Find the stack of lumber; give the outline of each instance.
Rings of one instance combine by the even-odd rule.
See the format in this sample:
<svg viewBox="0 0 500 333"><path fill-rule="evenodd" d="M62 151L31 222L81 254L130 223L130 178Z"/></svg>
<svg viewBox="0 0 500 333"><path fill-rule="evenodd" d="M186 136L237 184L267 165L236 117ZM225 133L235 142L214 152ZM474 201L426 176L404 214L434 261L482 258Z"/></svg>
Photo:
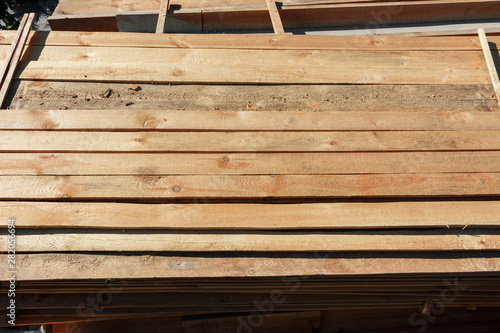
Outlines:
<svg viewBox="0 0 500 333"><path fill-rule="evenodd" d="M397 310L399 318L392 327L407 328L410 315L435 316L441 303L447 309L438 320L426 320L440 332L457 331L456 322L482 333L498 325L500 258L500 112L486 59L478 37L337 38L316 36L150 35L117 33L31 32L0 117L0 225L4 231L10 217L16 220L18 324L83 322L80 332L99 331L88 319L156 318L175 332L197 332L224 326L230 332L263 304L272 305L256 332L272 332L291 324L290 332L335 331L359 332L377 328L386 333L388 328L375 319ZM6 57L16 32L0 32L0 59ZM365 324L339 320L347 310L372 316ZM7 252L7 234L0 233L0 251ZM493 55L497 53L500 37L490 37ZM2 269L0 280L7 281L10 275Z"/></svg>
<svg viewBox="0 0 500 333"><path fill-rule="evenodd" d="M333 27L362 27L365 34L371 34L373 28L397 24L431 23L440 24L444 22L459 21L463 22L496 19L491 23L492 32L500 32L500 0L416 0L402 1L372 0L287 0L279 3L279 13L285 29ZM97 1L61 0L49 22L53 30L107 31L154 32L160 7L160 0L134 1L125 0L113 1ZM166 27L166 32L197 32L271 30L272 26L266 1L226 0L207 1L203 0L180 0L171 2ZM453 29L472 29L466 27L458 28ZM435 30L435 28L421 30Z"/></svg>

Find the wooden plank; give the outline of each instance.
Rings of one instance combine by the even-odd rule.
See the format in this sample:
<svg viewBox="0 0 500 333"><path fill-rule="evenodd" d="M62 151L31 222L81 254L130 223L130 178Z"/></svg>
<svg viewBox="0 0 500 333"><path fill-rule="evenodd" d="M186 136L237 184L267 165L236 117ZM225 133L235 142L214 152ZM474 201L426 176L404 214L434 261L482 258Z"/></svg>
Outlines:
<svg viewBox="0 0 500 333"><path fill-rule="evenodd" d="M18 42L16 46L15 51L11 57L8 71L4 76L3 71L0 81L3 81L1 85L0 92L0 108L2 108L6 98L12 80L22 54L27 39L35 18L35 13L30 13L27 18L25 23L22 28L22 32Z"/></svg>
<svg viewBox="0 0 500 333"><path fill-rule="evenodd" d="M406 51L417 50L434 51L438 50L459 51L471 50L478 51L482 50L479 40L476 38L455 36L451 37L430 37L364 36L335 37L325 36L277 35L272 36L255 34L201 34L176 34L148 35L136 33L108 33L64 31L53 31L47 32L37 31L30 33L27 43L32 46L66 46L119 47L123 46L130 47L164 48L223 49L281 49L302 50L306 49L321 50L380 50L391 51L395 50ZM0 45L10 45L15 37L15 31L9 31L1 30L0 35ZM490 36L490 40L497 45L500 44L500 36ZM495 51L496 46L492 45Z"/></svg>
<svg viewBox="0 0 500 333"><path fill-rule="evenodd" d="M496 66L492 56L491 51L484 29L479 29L478 32L479 37L483 50L484 55L489 72L490 76L497 99L500 104L500 81Z"/></svg>
<svg viewBox="0 0 500 333"><path fill-rule="evenodd" d="M281 19L285 28L304 28L339 26L372 26L394 24L454 21L457 17L471 19L491 19L498 18L498 3L493 1L393 1L391 2L353 3L294 6L283 6L280 12ZM251 30L272 29L268 17L267 8L263 7L247 6L248 7L209 8L203 11L204 30L208 31L239 30ZM182 16L181 11L177 15ZM369 28L366 34L370 34Z"/></svg>
<svg viewBox="0 0 500 333"><path fill-rule="evenodd" d="M296 252L331 251L339 252L376 251L463 251L500 250L500 236L499 232L483 231L458 231L380 232L354 232L332 233L303 232L289 233L268 232L222 233L203 233L199 231L195 233L161 233L157 230L151 232L143 231L135 233L121 231L109 232L83 231L62 233L58 230L25 231L16 236L16 253L49 252L189 252ZM8 249L8 235L0 235L0 251L6 253Z"/></svg>
<svg viewBox="0 0 500 333"><path fill-rule="evenodd" d="M437 196L447 197L460 196L500 196L500 173L448 173L439 174L329 175L280 175L258 176L233 175L223 176L0 176L0 199L8 200L63 199L75 199L136 200L194 199L201 200L212 198L324 198L369 197L414 197Z"/></svg>
<svg viewBox="0 0 500 333"><path fill-rule="evenodd" d="M332 67L347 70L352 70L358 67L363 67L370 73L371 68L384 72L379 74L389 73L395 69L414 71L423 67L430 69L445 67L448 76L455 70L481 70L486 72L483 51L455 51L453 59L443 59L443 51L409 51L335 50L256 50L234 49L195 49L153 48L149 49L124 47L100 47L32 46L23 56L22 61L41 62L50 62L56 57L63 62L121 63L163 64L167 57L172 64L177 66L206 65L221 65L240 66L244 69L260 63L267 66L304 66L304 68L323 66L327 69ZM262 57L266 57L266 62L262 63Z"/></svg>
<svg viewBox="0 0 500 333"><path fill-rule="evenodd" d="M83 254L25 254L17 263L17 281L42 280L93 279L110 279L127 277L128 279L145 278L250 277L262 277L324 275L347 276L373 274L414 274L475 273L498 272L500 268L500 259L493 257L458 258L450 257L437 259L429 258L409 258L405 260L398 258L377 258L375 266L372 258L230 258L206 257L202 258L190 257L109 255ZM3 269L0 273L0 280L6 282L9 278L9 273ZM7 261L7 255L0 255L0 260Z"/></svg>
<svg viewBox="0 0 500 333"><path fill-rule="evenodd" d="M213 51L211 56L202 51L192 51L198 55L167 63L159 62L145 62L148 57L143 55L143 61L130 64L128 55L115 53L116 59L107 61L62 61L45 60L23 62L16 78L31 80L82 81L150 83L180 83L263 84L339 84L343 83L372 84L488 84L490 80L483 62L460 62L455 65L442 66L443 57L441 53L435 53L424 56L415 54L406 59L399 54L388 60L381 52L375 52L370 56L346 52L338 53L336 57L320 63L311 63L306 59L299 60L298 56L285 56L285 51L239 51L240 58L227 58L228 54L221 58ZM259 61L263 57L268 57L277 63L281 62L280 67ZM255 60L243 64L239 59L249 56L254 52ZM69 53L69 57L78 53L78 48ZM195 63L193 57L199 58L203 64ZM454 54L457 59L463 58L458 52ZM366 66L366 62L373 62L370 66ZM475 58L469 52L466 56ZM353 55L353 59L348 59L349 55ZM265 52L278 52L273 54Z"/></svg>
<svg viewBox="0 0 500 333"><path fill-rule="evenodd" d="M275 34L283 34L285 33L278 9L275 1L273 0L266 0L267 5L269 13L272 23Z"/></svg>
<svg viewBox="0 0 500 333"><path fill-rule="evenodd" d="M4 153L0 154L0 175L78 175L82 176L95 175L161 175L251 175L348 174L400 174L427 173L500 172L500 151L479 152L435 152L345 153L253 153L244 154L232 153L207 154L175 153L168 154L146 153L111 153L84 154L78 153Z"/></svg>
<svg viewBox="0 0 500 333"><path fill-rule="evenodd" d="M157 24L156 29L156 33L159 34L163 34L165 31L165 25L167 17L167 13L169 8L169 4L170 0L161 0L161 4L159 12Z"/></svg>
<svg viewBox="0 0 500 333"><path fill-rule="evenodd" d="M18 46L20 38L25 26L29 16L29 14L24 14L15 35L13 40L5 56L1 56L4 60L1 68L0 69L0 90L3 85L4 79L7 73L9 66L14 55L15 51Z"/></svg>
<svg viewBox="0 0 500 333"><path fill-rule="evenodd" d="M0 110L0 130L104 130L108 131L119 130L153 131L186 130L234 131L264 131L268 130L315 131L422 131L444 130L446 131L459 130L480 131L485 130L500 130L500 113L494 112L445 111L413 112L374 111L340 112L333 111L321 112L299 111L219 111L135 110L31 110L17 109L15 110Z"/></svg>
<svg viewBox="0 0 500 333"><path fill-rule="evenodd" d="M64 132L44 131L6 131L0 131L0 152L34 152L38 151L51 152L209 152L328 152L381 151L443 151L500 150L500 131L395 131L309 132L151 132L78 132L68 131Z"/></svg>
<svg viewBox="0 0 500 333"><path fill-rule="evenodd" d="M500 201L425 201L420 202L350 203L322 203L300 204L212 204L208 205L192 204L153 204L101 203L0 202L0 207L4 216L16 218L16 228L57 228L162 229L245 230L317 229L426 228L455 228L496 227L500 226ZM0 227L7 228L7 218L0 219Z"/></svg>

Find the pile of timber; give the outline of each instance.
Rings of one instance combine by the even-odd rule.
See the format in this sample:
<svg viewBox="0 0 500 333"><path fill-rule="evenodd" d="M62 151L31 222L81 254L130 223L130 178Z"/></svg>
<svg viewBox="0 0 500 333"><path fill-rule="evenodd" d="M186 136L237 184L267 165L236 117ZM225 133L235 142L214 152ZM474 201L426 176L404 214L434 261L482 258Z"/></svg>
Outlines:
<svg viewBox="0 0 500 333"><path fill-rule="evenodd" d="M484 52L478 37L395 38L341 38L304 36L208 35L146 35L117 33L37 32L26 35L26 47L22 50L0 118L0 225L4 231L10 217L16 222L18 324L82 322L79 330L97 332L95 319L154 318L176 332L200 332L211 327L226 327L231 333L247 324L257 332L272 332L289 326L289 332L336 331L360 332L377 328L408 328L408 318L423 321L440 332L457 331L457 325L483 333L498 326L500 256L500 109L491 80L495 80L492 63L500 37L488 38L491 49ZM9 57L15 31L0 32L0 60ZM0 233L0 251L7 253L7 234ZM369 317L365 322L349 317L346 311ZM8 271L1 270L0 281L8 281Z"/></svg>
<svg viewBox="0 0 500 333"><path fill-rule="evenodd" d="M482 27L489 26L492 32L500 33L500 0L416 0L399 1L377 0L286 0L277 4L282 23L287 32L296 29L311 29L339 27L350 28L357 27L363 34L382 33L394 33L407 32L394 29L385 32L379 28L390 26L427 23L435 25L429 28L424 26L410 31L422 33L452 34L461 29L463 34L479 28L468 23L483 20ZM193 32L236 31L264 31L273 29L266 1L228 0L179 0L170 2L165 31L171 33ZM154 32L160 8L160 0L134 1L127 0L111 1L97 1L62 0L49 20L52 30L59 30L145 32ZM445 22L459 23L444 29L440 26ZM336 33L347 34L355 33L350 30ZM275 7L274 1L267 0Z"/></svg>

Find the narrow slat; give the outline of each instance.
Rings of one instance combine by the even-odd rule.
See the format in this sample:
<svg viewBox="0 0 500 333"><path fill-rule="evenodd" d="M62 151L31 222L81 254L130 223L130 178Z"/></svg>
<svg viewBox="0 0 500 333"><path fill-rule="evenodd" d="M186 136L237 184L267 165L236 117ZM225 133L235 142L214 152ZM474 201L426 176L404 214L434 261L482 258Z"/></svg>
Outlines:
<svg viewBox="0 0 500 333"><path fill-rule="evenodd" d="M167 18L167 14L169 7L169 0L162 0L161 3L158 18L156 29L156 34L163 34L165 31L165 23Z"/></svg>
<svg viewBox="0 0 500 333"><path fill-rule="evenodd" d="M490 76L497 99L500 104L500 81L494 60L493 59L491 51L484 29L479 29L478 32L479 37L483 50L484 55L489 72Z"/></svg>
<svg viewBox="0 0 500 333"><path fill-rule="evenodd" d="M6 75L9 68L9 64L10 64L20 40L21 36L29 16L29 14L24 14L15 35L13 40L3 61L2 67L0 69L0 88L2 87L4 79Z"/></svg>
<svg viewBox="0 0 500 333"><path fill-rule="evenodd" d="M25 23L22 28L22 32L19 40L16 46L15 51L10 60L9 68L4 78L2 78L3 81L0 90L0 108L2 108L15 73L17 67L27 40L30 31L34 21L35 17L35 13L30 13L27 18Z"/></svg>
<svg viewBox="0 0 500 333"><path fill-rule="evenodd" d="M194 154L190 153L92 153L0 153L0 175L127 175L160 175L248 175L349 174L394 174L433 173L438 174L472 172L500 172L500 151L469 151L465 152L408 152L338 153L215 153Z"/></svg>

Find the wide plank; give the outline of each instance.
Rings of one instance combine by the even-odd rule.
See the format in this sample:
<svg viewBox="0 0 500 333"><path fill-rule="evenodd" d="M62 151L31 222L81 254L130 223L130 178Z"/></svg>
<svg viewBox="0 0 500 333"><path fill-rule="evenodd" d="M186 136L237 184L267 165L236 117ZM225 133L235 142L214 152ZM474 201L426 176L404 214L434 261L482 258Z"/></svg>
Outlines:
<svg viewBox="0 0 500 333"><path fill-rule="evenodd" d="M52 252L157 252L287 252L336 251L342 252L375 251L473 251L486 250L500 250L500 233L496 231L464 231L374 232L353 232L335 233L299 232L295 233L283 232L253 232L237 233L233 232L219 233L206 232L186 233L167 233L156 230L152 232L132 232L115 231L97 232L90 230L74 232L61 232L57 230L26 230L16 236L16 253ZM8 235L0 235L0 251L6 253L8 249Z"/></svg>
<svg viewBox="0 0 500 333"><path fill-rule="evenodd" d="M343 203L273 204L212 204L202 205L203 199L191 204L140 204L118 203L38 202L0 202L0 209L6 218L0 219L0 227L6 228L10 217L14 218L16 228L68 228L121 229L170 229L183 230L187 229L216 230L224 229L233 230L329 229L387 228L451 228L500 227L500 201L425 201L421 202Z"/></svg>
<svg viewBox="0 0 500 333"><path fill-rule="evenodd" d="M488 84L490 80L486 66L472 67L467 65L458 67L450 66L435 66L430 63L425 67L408 64L402 57L398 65L392 64L366 66L367 60L359 59L348 64L332 62L328 65L306 64L290 64L287 59L279 59L284 63L278 67L260 62L249 62L244 65L232 64L233 58L224 63L210 65L204 64L190 64L163 62L144 62L130 63L122 61L118 58L108 62L78 61L57 61L56 60L21 62L16 78L24 80L81 81L146 83L177 83L232 84L386 84ZM202 58L207 62L211 59ZM438 56L442 59L442 53Z"/></svg>
<svg viewBox="0 0 500 333"><path fill-rule="evenodd" d="M462 196L500 196L500 173L457 173L435 174L422 174L344 175L270 175L266 176L234 175L198 176L0 176L0 199L6 200L65 199L138 200L193 199L195 203L211 198L324 198L369 197L414 197L437 196L445 197Z"/></svg>
<svg viewBox="0 0 500 333"><path fill-rule="evenodd" d="M175 34L152 35L142 33L110 32L49 31L30 32L27 44L34 46L62 46L125 47L170 48L237 49L241 48L248 49L287 49L296 50L300 49L329 50L383 50L390 51L394 50L449 51L459 51L470 50L481 51L481 46L478 38L462 36L444 37L422 37L372 36L368 35L358 36L323 36L285 35L273 36L257 34ZM15 31L1 30L0 35L0 45L10 45L14 38ZM500 43L500 36L489 36L488 38L494 43L493 47Z"/></svg>
<svg viewBox="0 0 500 333"><path fill-rule="evenodd" d="M202 154L182 153L163 154L159 153L96 153L92 154L76 153L0 153L0 175L139 175L252 175L343 174L392 174L470 172L500 172L500 151L475 151L473 152L401 152L343 153L249 153L245 154L231 153L206 153Z"/></svg>
<svg viewBox="0 0 500 333"><path fill-rule="evenodd" d="M44 131L7 131L0 131L0 152L33 152L37 151L52 152L186 152L334 152L369 151L421 151L500 150L500 131L392 131L312 132L149 132L80 132L68 131L64 132Z"/></svg>
<svg viewBox="0 0 500 333"><path fill-rule="evenodd" d="M350 276L357 275L404 274L475 273L498 272L500 268L500 259L493 257L458 258L454 257L438 258L408 258L404 261L400 258L261 258L244 257L240 258L200 257L179 257L146 255L142 256L86 254L25 254L17 263L17 281L82 279L147 278L246 277L264 277L321 275ZM0 275L0 281L7 281L10 275L7 270L1 270ZM0 260L6 262L8 255L0 255ZM298 280L292 280L293 284Z"/></svg>
<svg viewBox="0 0 500 333"><path fill-rule="evenodd" d="M471 130L475 131L490 130L500 130L500 112L447 111L409 112L377 111L354 111L350 112L334 111L317 112L305 111L221 111L135 110L36 110L14 109L12 110L0 110L0 129L49 130L131 130L141 131L150 130L158 131L179 130L242 131L288 130L293 131L343 131L398 130L402 131L427 130Z"/></svg>

